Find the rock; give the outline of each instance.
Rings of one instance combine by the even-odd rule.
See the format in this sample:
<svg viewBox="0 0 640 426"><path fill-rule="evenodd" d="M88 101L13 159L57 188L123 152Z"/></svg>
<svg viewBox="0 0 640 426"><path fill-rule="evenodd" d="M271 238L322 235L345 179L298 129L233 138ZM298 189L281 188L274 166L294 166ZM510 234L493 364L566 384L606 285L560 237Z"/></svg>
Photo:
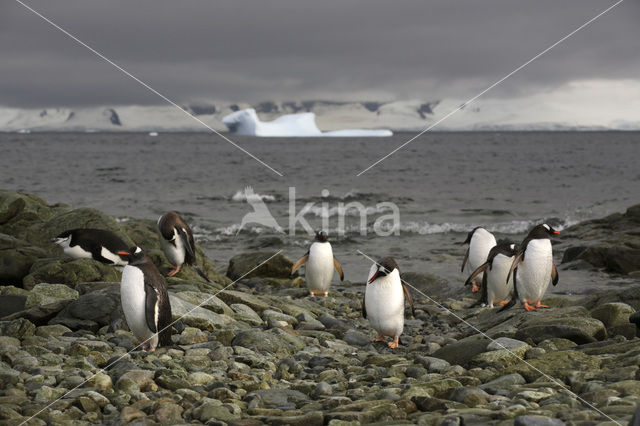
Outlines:
<svg viewBox="0 0 640 426"><path fill-rule="evenodd" d="M290 274L293 262L281 254L275 254L278 252L251 252L236 255L230 259L226 275L232 280L237 280L241 278L261 277L278 278L290 278ZM252 271L256 267L269 258L270 260ZM296 271L293 276L298 276Z"/></svg>
<svg viewBox="0 0 640 426"><path fill-rule="evenodd" d="M624 303L604 303L592 309L590 313L592 317L601 321L605 326L608 329L615 326L628 324L630 315L636 311L632 307Z"/></svg>
<svg viewBox="0 0 640 426"><path fill-rule="evenodd" d="M461 288L450 283L446 280L433 274L410 272L406 272L402 274L402 279L414 286L423 292L432 296L441 298L454 297L462 293L463 292Z"/></svg>
<svg viewBox="0 0 640 426"><path fill-rule="evenodd" d="M295 327L298 323L297 319L289 315L278 312L269 309L262 311L262 318L266 321L272 320L279 322L283 322L293 327Z"/></svg>
<svg viewBox="0 0 640 426"><path fill-rule="evenodd" d="M7 285L21 283L23 279L29 272L34 262L41 258L47 257L47 252L41 248L33 246L26 242L5 234L0 233L0 284Z"/></svg>
<svg viewBox="0 0 640 426"><path fill-rule="evenodd" d="M182 417L182 412L185 410L180 405L170 402L162 402L158 404L158 405L156 410L154 414L156 420L162 424L172 424L181 423Z"/></svg>
<svg viewBox="0 0 640 426"><path fill-rule="evenodd" d="M514 426L561 426L566 424L561 419L538 416L526 415L528 416L519 416L515 418L514 422Z"/></svg>
<svg viewBox="0 0 640 426"><path fill-rule="evenodd" d="M482 368L491 367L498 369L501 369L521 362L527 350L531 348L528 344L524 344L510 349L491 350L477 355L469 361L469 367L480 367Z"/></svg>
<svg viewBox="0 0 640 426"><path fill-rule="evenodd" d="M306 347L305 343L299 338L293 335L287 333L279 329L272 329L265 331L254 329L240 331L232 341L232 345L245 347L261 353L267 352L273 354L290 355Z"/></svg>
<svg viewBox="0 0 640 426"><path fill-rule="evenodd" d="M0 319L20 311L24 310L24 306L26 302L27 295L15 294L9 294L5 295L0 295Z"/></svg>
<svg viewBox="0 0 640 426"><path fill-rule="evenodd" d="M186 325L204 330L212 331L227 326L231 326L236 324L235 320L223 314L217 314L214 312L203 308L186 301L170 293L169 295L172 312L172 320L175 321L179 319Z"/></svg>
<svg viewBox="0 0 640 426"><path fill-rule="evenodd" d="M301 415L291 416L274 416L265 418L265 423L272 425L279 425L286 426L284 425L299 426L320 426L324 425L324 414L319 411L313 411Z"/></svg>
<svg viewBox="0 0 640 426"><path fill-rule="evenodd" d="M36 328L34 324L29 321L25 319L18 319L10 321L0 321L0 336L6 336L13 337L21 340L34 335L35 330Z"/></svg>
<svg viewBox="0 0 640 426"><path fill-rule="evenodd" d="M259 298L253 295L246 293L238 291L230 290L226 290L218 294L218 297L230 306L232 304L243 304L248 306L252 309L257 312L261 312L267 309L271 309L271 306Z"/></svg>
<svg viewBox="0 0 640 426"><path fill-rule="evenodd" d="M222 402L208 398L199 406L193 410L193 417L204 423L212 420L216 420L224 422L230 422L240 418L240 415L232 413L226 406L223 406Z"/></svg>
<svg viewBox="0 0 640 426"><path fill-rule="evenodd" d="M433 355L433 357L443 359L452 364L464 366L475 356L485 351L489 342L486 338L480 335L475 335L459 340L458 342L447 345L436 351Z"/></svg>
<svg viewBox="0 0 640 426"><path fill-rule="evenodd" d="M242 399L247 402L248 402L250 407L265 408L273 408L285 410L293 410L309 402L309 397L301 392L289 389L265 389L250 392Z"/></svg>
<svg viewBox="0 0 640 426"><path fill-rule="evenodd" d="M71 330L63 325L58 324L56 325L46 325L38 326L35 333L36 336L45 337L45 338L50 337L55 337L60 336L66 333L71 332Z"/></svg>
<svg viewBox="0 0 640 426"><path fill-rule="evenodd" d="M452 379L443 379L439 380L435 380L430 382L419 382L410 384L403 393L403 398L408 399L418 396L423 396L441 398L446 398L455 389L462 386L459 381Z"/></svg>
<svg viewBox="0 0 640 426"><path fill-rule="evenodd" d="M478 405L482 405L486 404L491 397L483 390L479 388L475 387L461 387L454 389L448 399L459 402L463 403L470 407L474 407Z"/></svg>
<svg viewBox="0 0 640 426"><path fill-rule="evenodd" d="M31 268L29 274L23 278L23 285L25 289L31 290L39 283L62 283L72 286L82 282L119 282L121 278L121 274L115 270L112 266L101 263L92 259L42 259L35 262Z"/></svg>
<svg viewBox="0 0 640 426"><path fill-rule="evenodd" d="M116 388L119 389L130 385L126 383L128 381L136 386L141 392L154 392L158 390L158 387L154 380L155 371L147 370L129 370L119 377L116 383Z"/></svg>
<svg viewBox="0 0 640 426"><path fill-rule="evenodd" d="M487 346L487 351L491 351L508 349L512 350L521 348L525 346L529 346L528 344L522 341L509 338L505 337L500 337L490 342Z"/></svg>
<svg viewBox="0 0 640 426"><path fill-rule="evenodd" d="M603 323L596 319L583 316L583 308L564 308L553 313L551 316L539 316L524 323L515 335L515 339L524 340L531 339L533 342L538 343L548 338L553 337L568 339L578 344L587 343L605 339L607 336L605 327Z"/></svg>
<svg viewBox="0 0 640 426"><path fill-rule="evenodd" d="M344 334L343 339L344 341L351 345L358 346L365 346L372 343L371 339L354 330L349 330Z"/></svg>
<svg viewBox="0 0 640 426"><path fill-rule="evenodd" d="M519 374L516 373L512 374L508 374L497 378L479 386L479 388L493 394L502 389L507 389L512 387L512 386L525 384L526 382L525 378Z"/></svg>
<svg viewBox="0 0 640 426"><path fill-rule="evenodd" d="M542 372L550 376L560 380L564 380L574 371L595 371L599 369L602 364L602 360L595 356L590 356L578 351L560 351L547 353L535 359L527 361L528 365L523 363L516 364L501 371L506 374L513 373L518 373L524 377L527 381L531 382L541 376Z"/></svg>
<svg viewBox="0 0 640 426"><path fill-rule="evenodd" d="M45 325L60 312L72 302L72 300L59 300L49 304L34 307L14 313L3 318L5 320L12 320L20 318L26 319L38 326Z"/></svg>
<svg viewBox="0 0 640 426"><path fill-rule="evenodd" d="M125 317L122 311L119 289L119 283L113 283L107 287L100 289L90 293L82 294L79 298L68 305L53 319L49 322L52 324L61 324L73 329L88 329L94 331L103 326L109 326L114 320Z"/></svg>
<svg viewBox="0 0 640 426"><path fill-rule="evenodd" d="M29 308L42 305L46 305L61 300L76 300L79 296L79 292L63 284L52 284L42 283L36 285L30 292L25 303L25 308Z"/></svg>
<svg viewBox="0 0 640 426"><path fill-rule="evenodd" d="M174 294L174 295L179 298L190 303L212 311L218 314L224 314L232 317L234 311L225 303L217 297L207 293L191 291L182 291Z"/></svg>
<svg viewBox="0 0 640 426"><path fill-rule="evenodd" d="M160 386L166 389L173 391L183 388L187 388L191 385L188 380L188 375L186 372L177 370L170 370L165 368L161 368L156 371L154 375L154 381Z"/></svg>
<svg viewBox="0 0 640 426"><path fill-rule="evenodd" d="M333 394L333 388L328 383L324 382L319 382L316 386L313 392L313 396L316 398L323 396L329 396Z"/></svg>
<svg viewBox="0 0 640 426"><path fill-rule="evenodd" d="M2 232L16 237L21 236L26 228L33 224L42 222L51 219L55 213L63 209L59 208L55 209L36 196L17 192L0 190L0 232Z"/></svg>

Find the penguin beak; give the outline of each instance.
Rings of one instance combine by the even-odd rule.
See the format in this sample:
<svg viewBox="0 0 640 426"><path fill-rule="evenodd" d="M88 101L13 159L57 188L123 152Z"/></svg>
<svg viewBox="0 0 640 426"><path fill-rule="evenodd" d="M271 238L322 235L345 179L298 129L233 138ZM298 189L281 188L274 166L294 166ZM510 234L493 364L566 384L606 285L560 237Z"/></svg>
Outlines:
<svg viewBox="0 0 640 426"><path fill-rule="evenodd" d="M555 230L552 232L556 235L560 235L560 232Z"/></svg>
<svg viewBox="0 0 640 426"><path fill-rule="evenodd" d="M373 275L368 281L367 284L369 284L374 281L377 277L378 275L378 271L376 271Z"/></svg>
<svg viewBox="0 0 640 426"><path fill-rule="evenodd" d="M118 251L117 254L123 256L130 256L131 254L129 252L125 251Z"/></svg>

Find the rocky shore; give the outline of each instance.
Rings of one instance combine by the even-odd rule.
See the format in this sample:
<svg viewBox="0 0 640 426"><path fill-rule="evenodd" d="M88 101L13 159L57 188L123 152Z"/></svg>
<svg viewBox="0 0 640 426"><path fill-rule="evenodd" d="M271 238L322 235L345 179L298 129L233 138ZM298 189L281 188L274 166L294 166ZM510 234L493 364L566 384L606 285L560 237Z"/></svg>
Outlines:
<svg viewBox="0 0 640 426"><path fill-rule="evenodd" d="M471 308L477 297L461 289L444 288L439 277L407 272L403 278L437 302L415 293L416 317L408 317L399 348L392 350L382 343L372 343L375 333L360 313L364 282L346 282L333 288L329 298L309 299L302 277L288 277L292 261L282 254L221 292L228 285L274 253L266 251L239 254L231 259L226 275L218 271L198 247L198 261L213 282L207 284L189 267L167 280L175 320L173 345L148 353L132 351L136 342L122 319L119 290L120 271L91 260L72 260L48 239L67 229L83 227L105 228L148 251L163 275L171 268L161 250L153 219L115 219L96 210L49 204L31 195L0 190L0 425L99 424L319 425L400 424L589 425L627 423L640 403L640 340L628 317L640 308L640 286L582 296L550 295L543 300L553 308L529 313L518 307L499 314L486 308ZM613 273L640 276L640 205L622 214L580 224L563 232L565 267L603 268Z"/></svg>

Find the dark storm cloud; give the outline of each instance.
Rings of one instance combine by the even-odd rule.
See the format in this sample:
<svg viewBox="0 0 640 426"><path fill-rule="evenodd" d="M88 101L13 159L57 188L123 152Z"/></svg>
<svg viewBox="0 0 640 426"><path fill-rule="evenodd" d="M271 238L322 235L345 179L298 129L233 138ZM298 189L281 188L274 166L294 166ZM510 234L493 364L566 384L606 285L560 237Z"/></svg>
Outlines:
<svg viewBox="0 0 640 426"><path fill-rule="evenodd" d="M601 0L530 1L498 0L386 1L368 0L302 2L298 0L212 2L208 1L171 2L154 0L96 2L31 0L28 4L166 95L182 102L198 99L224 100L233 102L294 99L435 99L445 96L472 96L613 3ZM15 106L98 105L107 104L160 104L161 100L14 1L5 0L0 7L0 104ZM628 0L500 87L494 95L508 95L539 90L582 78L637 78L640 64L640 7L635 0Z"/></svg>

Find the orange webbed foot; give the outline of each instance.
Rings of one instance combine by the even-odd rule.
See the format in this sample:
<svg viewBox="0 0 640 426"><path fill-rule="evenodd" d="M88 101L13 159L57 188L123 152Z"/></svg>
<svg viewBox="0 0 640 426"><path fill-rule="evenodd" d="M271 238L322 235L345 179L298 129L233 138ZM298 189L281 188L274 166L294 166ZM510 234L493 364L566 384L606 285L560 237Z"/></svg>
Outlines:
<svg viewBox="0 0 640 426"><path fill-rule="evenodd" d="M541 304L541 301L538 301L535 306L537 308L550 308L548 307L550 306L546 305Z"/></svg>
<svg viewBox="0 0 640 426"><path fill-rule="evenodd" d="M377 338L373 340L375 341L374 342L384 341L386 340L384 336L380 334L379 334Z"/></svg>
<svg viewBox="0 0 640 426"><path fill-rule="evenodd" d="M328 296L328 292L324 292L323 295L326 299Z"/></svg>
<svg viewBox="0 0 640 426"><path fill-rule="evenodd" d="M311 291L310 293L310 297L313 298L315 297L315 292Z"/></svg>
<svg viewBox="0 0 640 426"><path fill-rule="evenodd" d="M525 310L530 311L528 312L533 311L536 309L535 307L530 305L528 302L524 302L524 306Z"/></svg>
<svg viewBox="0 0 640 426"><path fill-rule="evenodd" d="M479 287L475 282L473 283L472 284L472 292L474 293L478 292L480 288Z"/></svg>
<svg viewBox="0 0 640 426"><path fill-rule="evenodd" d="M502 307L503 307L509 303L508 301L502 301L498 303L500 304L499 305Z"/></svg>
<svg viewBox="0 0 640 426"><path fill-rule="evenodd" d="M174 270L169 271L167 275L170 277L174 276L175 275L181 270L181 266L179 266L173 269Z"/></svg>
<svg viewBox="0 0 640 426"><path fill-rule="evenodd" d="M399 345L399 339L397 338L396 337L393 341L389 342L388 343L389 348L393 349L398 347Z"/></svg>

